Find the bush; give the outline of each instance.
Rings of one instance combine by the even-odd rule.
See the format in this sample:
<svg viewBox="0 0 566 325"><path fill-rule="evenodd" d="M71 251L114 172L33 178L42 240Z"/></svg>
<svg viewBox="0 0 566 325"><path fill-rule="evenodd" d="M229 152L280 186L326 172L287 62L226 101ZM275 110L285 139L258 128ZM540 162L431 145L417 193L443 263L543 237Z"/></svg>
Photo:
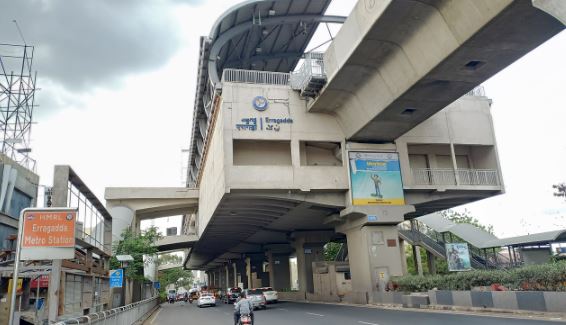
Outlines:
<svg viewBox="0 0 566 325"><path fill-rule="evenodd" d="M417 276L412 275L394 278L393 281L398 287L400 291L415 292L420 292L430 290L435 288L439 290L470 290L474 287L482 286L501 285L510 290L549 291L566 291L566 261L539 265L526 266L521 268L506 270L474 270L466 272L451 273L447 275Z"/></svg>

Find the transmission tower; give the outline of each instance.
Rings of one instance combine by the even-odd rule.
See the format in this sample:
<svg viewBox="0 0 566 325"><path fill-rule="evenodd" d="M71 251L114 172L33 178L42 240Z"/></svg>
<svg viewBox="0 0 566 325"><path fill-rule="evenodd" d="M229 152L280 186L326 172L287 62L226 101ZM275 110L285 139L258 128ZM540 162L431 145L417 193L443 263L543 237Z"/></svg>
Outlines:
<svg viewBox="0 0 566 325"><path fill-rule="evenodd" d="M0 44L0 130L1 152L21 165L33 171L35 170L35 161L29 155L31 151L30 138L35 97L37 73L32 70L33 63L34 47L26 45Z"/></svg>

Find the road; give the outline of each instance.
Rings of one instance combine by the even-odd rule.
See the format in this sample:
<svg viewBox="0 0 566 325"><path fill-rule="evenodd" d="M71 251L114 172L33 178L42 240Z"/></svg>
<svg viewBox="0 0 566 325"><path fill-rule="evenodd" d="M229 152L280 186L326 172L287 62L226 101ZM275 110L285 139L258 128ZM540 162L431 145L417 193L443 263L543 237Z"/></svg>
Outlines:
<svg viewBox="0 0 566 325"><path fill-rule="evenodd" d="M401 325L405 324L416 325L446 325L450 324L465 325L497 325L511 324L515 325L556 324L556 322L537 320L529 320L513 318L459 314L443 312L421 311L412 311L323 304L282 302L269 306L267 310L255 311L256 325L331 325L335 324L370 325ZM232 310L232 305L219 304L215 307L198 308L195 303L191 304L179 302L175 304L163 304L158 313L149 319L146 324L155 325L206 324L212 325L229 324L233 321Z"/></svg>

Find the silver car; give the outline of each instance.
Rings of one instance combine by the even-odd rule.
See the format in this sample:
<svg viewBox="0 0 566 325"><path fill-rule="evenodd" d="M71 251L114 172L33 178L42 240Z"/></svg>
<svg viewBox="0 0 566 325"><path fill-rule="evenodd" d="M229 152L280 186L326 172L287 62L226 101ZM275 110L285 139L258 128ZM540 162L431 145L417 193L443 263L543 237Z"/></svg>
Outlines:
<svg viewBox="0 0 566 325"><path fill-rule="evenodd" d="M266 309L267 307L267 302L265 296L262 291L263 290L257 289L246 289L245 292L246 298L250 300L254 309Z"/></svg>
<svg viewBox="0 0 566 325"><path fill-rule="evenodd" d="M215 297L211 294L201 294L197 301L197 305L200 309L200 307L209 306L216 306L216 301Z"/></svg>

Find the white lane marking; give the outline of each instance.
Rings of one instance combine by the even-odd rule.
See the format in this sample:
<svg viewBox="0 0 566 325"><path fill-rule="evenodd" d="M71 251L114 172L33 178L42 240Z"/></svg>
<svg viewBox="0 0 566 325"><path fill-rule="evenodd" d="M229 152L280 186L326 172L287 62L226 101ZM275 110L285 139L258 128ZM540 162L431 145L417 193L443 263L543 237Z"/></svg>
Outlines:
<svg viewBox="0 0 566 325"><path fill-rule="evenodd" d="M282 308L278 308L278 310L284 311L288 311L288 309Z"/></svg>
<svg viewBox="0 0 566 325"><path fill-rule="evenodd" d="M367 322L362 321L358 321L358 323L368 325L378 325L380 324Z"/></svg>
<svg viewBox="0 0 566 325"><path fill-rule="evenodd" d="M313 313L307 312L307 314L316 316L320 316L322 317L325 315Z"/></svg>

